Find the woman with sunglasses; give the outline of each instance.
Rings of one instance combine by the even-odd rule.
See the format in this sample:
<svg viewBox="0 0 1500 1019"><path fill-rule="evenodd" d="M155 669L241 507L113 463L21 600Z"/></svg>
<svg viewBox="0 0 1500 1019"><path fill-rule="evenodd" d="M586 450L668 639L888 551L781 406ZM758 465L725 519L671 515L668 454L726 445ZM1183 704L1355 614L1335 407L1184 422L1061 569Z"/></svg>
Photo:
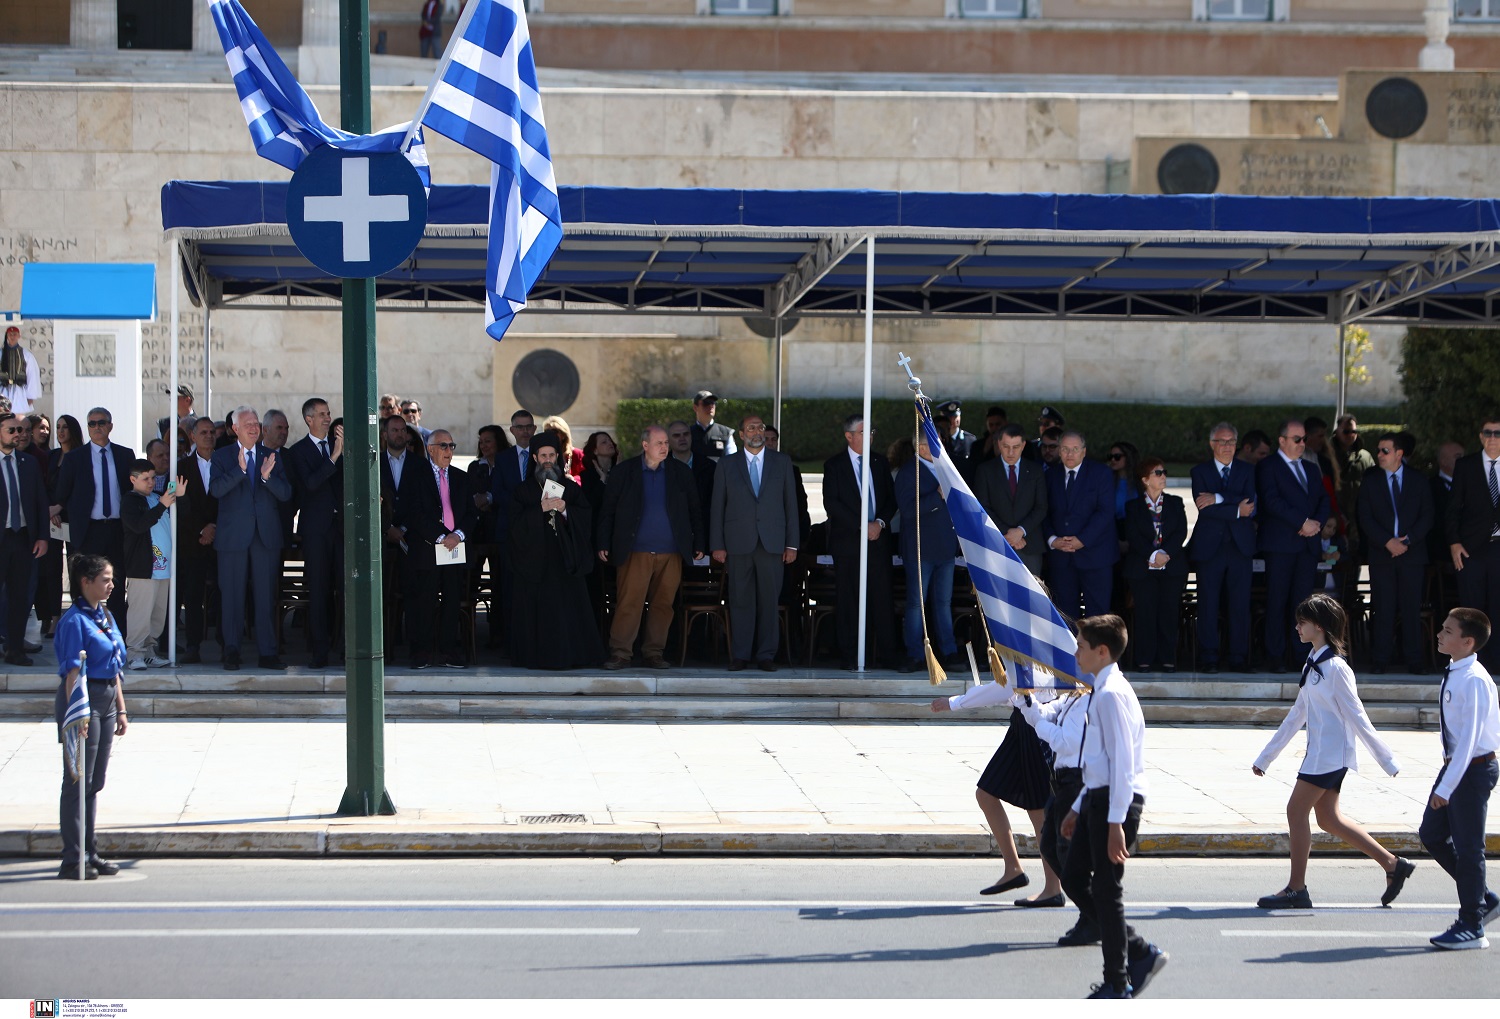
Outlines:
<svg viewBox="0 0 1500 1019"><path fill-rule="evenodd" d="M1112 444L1108 458L1108 464L1116 477L1115 496L1115 516L1122 541L1124 537L1124 522L1126 518L1126 505L1139 496L1138 477L1138 463L1140 455L1137 447L1130 442L1122 441Z"/></svg>
<svg viewBox="0 0 1500 1019"><path fill-rule="evenodd" d="M1188 571L1188 559L1183 547L1189 530L1182 498L1165 493L1167 477L1163 460L1149 456L1139 463L1136 474L1142 497L1126 502L1125 529L1126 550L1122 562L1122 571L1134 604L1134 619L1131 631L1136 673L1175 672L1179 630L1180 606Z"/></svg>
<svg viewBox="0 0 1500 1019"><path fill-rule="evenodd" d="M1305 880L1311 842L1308 812L1315 813L1319 827L1380 864L1387 874L1381 905L1392 903L1415 868L1413 862L1393 855L1338 809L1341 786L1348 769L1357 769L1356 743L1362 741L1386 773L1394 777L1400 770L1391 750L1377 734L1357 694L1354 675L1346 660L1347 617L1339 602L1324 593L1314 593L1296 608L1296 628L1299 638L1313 648L1303 669L1298 697L1279 729L1251 767L1255 776L1262 776L1300 728L1307 727L1307 750L1287 806L1291 853L1291 876L1284 890L1261 898L1256 905L1263 909L1313 908Z"/></svg>

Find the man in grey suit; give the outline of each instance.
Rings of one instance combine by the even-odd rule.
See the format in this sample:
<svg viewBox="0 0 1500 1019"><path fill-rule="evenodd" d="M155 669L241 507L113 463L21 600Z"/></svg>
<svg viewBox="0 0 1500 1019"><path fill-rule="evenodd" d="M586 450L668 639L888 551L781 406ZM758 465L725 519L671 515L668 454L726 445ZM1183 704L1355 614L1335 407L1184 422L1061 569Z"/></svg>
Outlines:
<svg viewBox="0 0 1500 1019"><path fill-rule="evenodd" d="M710 545L714 562L727 565L727 597L732 641L730 671L742 671L752 658L763 671L777 671L774 659L779 640L778 601L785 564L795 562L799 538L795 480L792 461L787 455L765 448L765 425L759 416L748 415L740 423L741 450L722 457L715 472L710 511Z"/></svg>
<svg viewBox="0 0 1500 1019"><path fill-rule="evenodd" d="M1033 575L1040 576L1046 548L1044 534L1049 505L1042 467L1038 462L1024 457L1026 434L1018 425L1008 425L1001 431L998 444L1000 456L982 463L975 475L974 494L993 522Z"/></svg>

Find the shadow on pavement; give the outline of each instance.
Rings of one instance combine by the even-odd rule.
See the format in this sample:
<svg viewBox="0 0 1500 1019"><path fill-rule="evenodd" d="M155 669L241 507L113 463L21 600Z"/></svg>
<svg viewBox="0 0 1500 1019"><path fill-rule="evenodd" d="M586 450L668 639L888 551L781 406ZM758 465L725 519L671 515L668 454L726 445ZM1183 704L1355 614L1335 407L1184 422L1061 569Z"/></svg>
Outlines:
<svg viewBox="0 0 1500 1019"><path fill-rule="evenodd" d="M784 956L763 956L693 961L631 964L588 967L557 967L558 971L577 970L621 970L816 964L839 963L874 963L939 962L978 958L1014 952L1038 950L1055 950L1055 944L1050 940L1043 942L1000 942L932 948L871 950L839 953L814 953Z"/></svg>
<svg viewBox="0 0 1500 1019"><path fill-rule="evenodd" d="M803 908L798 911L799 918L810 920L879 920L961 916L994 915L1015 911L1014 907L1008 907L999 905L976 904L969 905L920 906L883 908L845 909L838 907L813 907Z"/></svg>
<svg viewBox="0 0 1500 1019"><path fill-rule="evenodd" d="M1439 954L1442 950L1427 946L1367 946L1350 946L1350 947L1286 953L1273 957L1245 959L1245 963L1262 964L1300 963L1315 964L1342 963L1357 961L1389 959L1402 956Z"/></svg>

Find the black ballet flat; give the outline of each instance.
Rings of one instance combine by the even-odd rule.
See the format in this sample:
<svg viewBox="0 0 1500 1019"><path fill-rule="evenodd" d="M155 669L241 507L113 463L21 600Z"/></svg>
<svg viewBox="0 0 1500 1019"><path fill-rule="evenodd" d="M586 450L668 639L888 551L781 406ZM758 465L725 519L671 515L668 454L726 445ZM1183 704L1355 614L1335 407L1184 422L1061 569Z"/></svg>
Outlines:
<svg viewBox="0 0 1500 1019"><path fill-rule="evenodd" d="M1415 869L1415 864L1407 859L1398 857L1395 867L1388 877L1387 886L1381 897L1381 903L1383 907L1388 906L1396 899L1402 890L1407 879L1411 876Z"/></svg>
<svg viewBox="0 0 1500 1019"><path fill-rule="evenodd" d="M1063 893L1059 893L1044 898L1018 899L1014 901L1014 905L1023 908L1062 908L1066 903Z"/></svg>
<svg viewBox="0 0 1500 1019"><path fill-rule="evenodd" d="M980 895L993 895L1029 886L1029 878L1026 874L1022 873L1013 878L993 884L981 890Z"/></svg>

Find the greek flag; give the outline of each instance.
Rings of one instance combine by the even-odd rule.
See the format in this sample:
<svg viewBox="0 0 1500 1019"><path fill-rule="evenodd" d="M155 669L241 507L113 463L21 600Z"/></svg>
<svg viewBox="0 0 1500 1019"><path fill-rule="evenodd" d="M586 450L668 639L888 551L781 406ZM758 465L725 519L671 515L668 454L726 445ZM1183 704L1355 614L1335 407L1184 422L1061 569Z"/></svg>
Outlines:
<svg viewBox="0 0 1500 1019"><path fill-rule="evenodd" d="M375 153L400 152L410 122L367 135L357 135L327 125L313 103L238 0L210 0L210 11L218 31L252 141L258 155L293 171L312 150L325 143L344 150ZM407 154L426 188L431 186L425 143L419 130Z"/></svg>
<svg viewBox="0 0 1500 1019"><path fill-rule="evenodd" d="M84 653L77 682L69 695L61 725L66 764L75 782L81 778L85 763L82 727L89 721L91 712L87 691L86 668L86 653Z"/></svg>
<svg viewBox="0 0 1500 1019"><path fill-rule="evenodd" d="M529 291L555 252L562 237L560 205L544 122L523 0L470 0L455 30L436 75L422 123L492 162L486 281L486 332L500 341L515 315L525 307Z"/></svg>
<svg viewBox="0 0 1500 1019"><path fill-rule="evenodd" d="M926 400L919 397L916 401L923 434L933 458L931 463L922 462L918 469L931 469L938 480L992 639L1005 658L1037 667L1015 670L1015 686L1021 690L1039 685L1072 688L1077 674L1076 639L1058 611L976 499L948 455L933 422Z"/></svg>

